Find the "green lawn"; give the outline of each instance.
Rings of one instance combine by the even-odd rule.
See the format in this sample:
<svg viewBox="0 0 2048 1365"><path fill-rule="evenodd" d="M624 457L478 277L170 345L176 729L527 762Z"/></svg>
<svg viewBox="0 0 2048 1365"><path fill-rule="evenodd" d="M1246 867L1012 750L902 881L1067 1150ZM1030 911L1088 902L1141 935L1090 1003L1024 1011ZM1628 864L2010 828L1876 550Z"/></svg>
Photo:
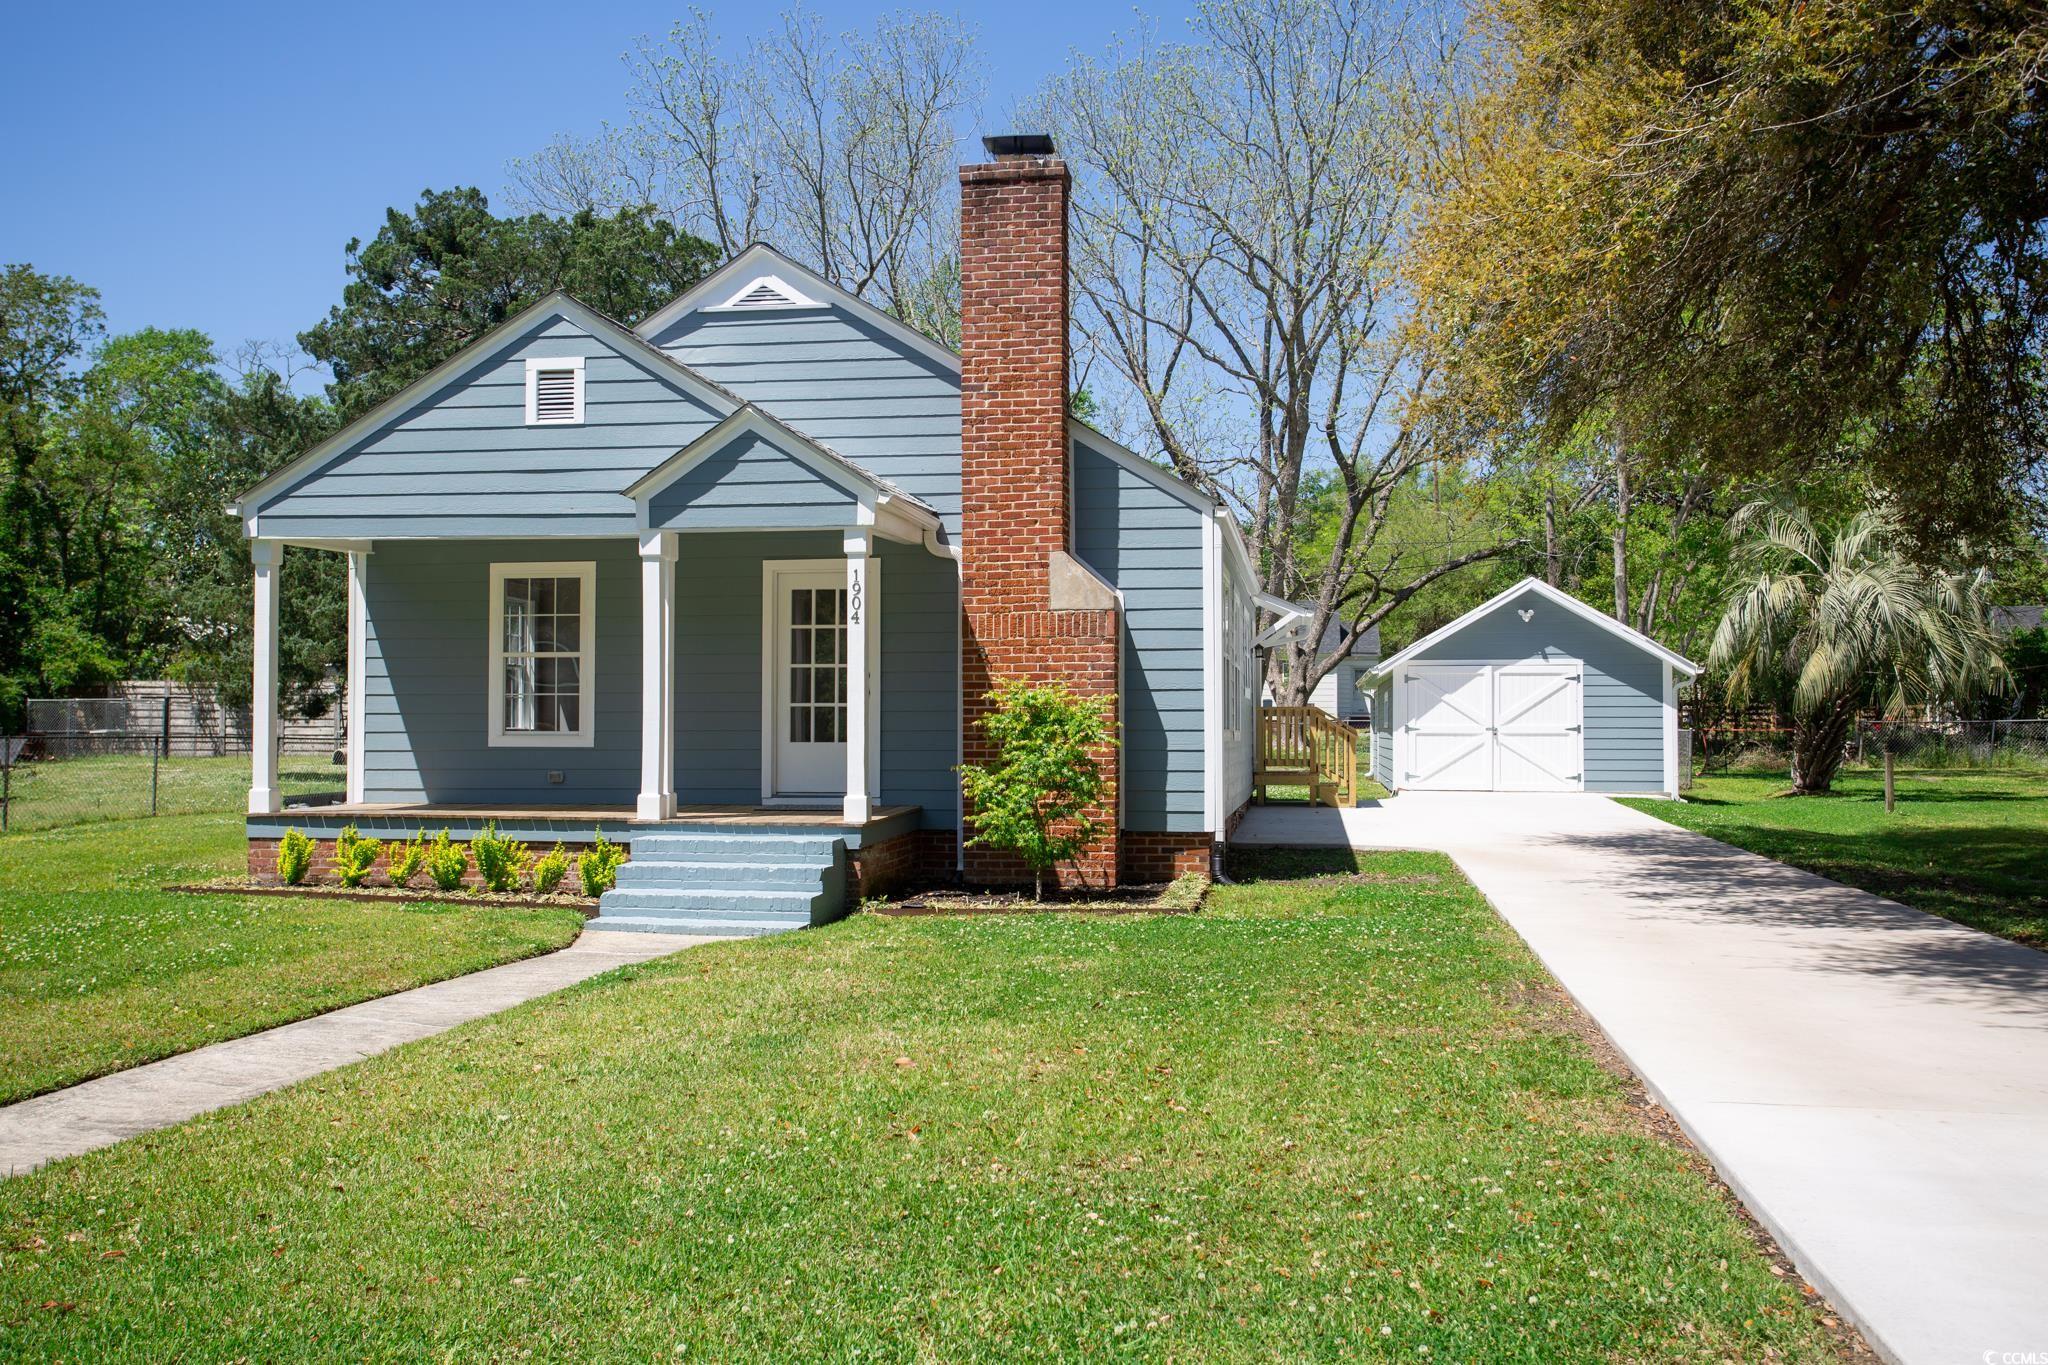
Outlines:
<svg viewBox="0 0 2048 1365"><path fill-rule="evenodd" d="M369 998L561 946L575 937L582 919L574 910L443 907L167 893L162 886L218 875L244 864L242 818L217 814L94 824L0 838L0 1103Z"/></svg>
<svg viewBox="0 0 2048 1365"><path fill-rule="evenodd" d="M0 1184L0 1330L22 1358L976 1360L1038 1355L1190 1360L1824 1360L1830 1348L1795 1279L1776 1276L1692 1156L1647 1134L1622 1082L1595 1064L1542 969L1444 858L1372 854L1360 872L1296 855L1270 866L1325 875L1218 888L1208 910L1192 916L859 917L818 931L700 948L611 975L239 1108Z"/></svg>
<svg viewBox="0 0 2048 1365"><path fill-rule="evenodd" d="M2021 943L2048 949L2048 773L1929 771L1899 773L1897 811L1889 816L1883 809L1881 773L1847 768L1829 796L1787 796L1784 773L1745 773L1701 778L1681 805L1658 800L1630 800L1626 804L1701 833Z"/></svg>
<svg viewBox="0 0 2048 1365"><path fill-rule="evenodd" d="M148 756L112 755L25 763L16 767L8 777L8 831L18 832L100 821L132 819L151 815L152 762ZM243 757L162 759L155 774L157 815L169 815L244 810L250 781L250 759ZM280 786L287 797L340 789L346 784L343 768L324 756L286 755L280 762Z"/></svg>

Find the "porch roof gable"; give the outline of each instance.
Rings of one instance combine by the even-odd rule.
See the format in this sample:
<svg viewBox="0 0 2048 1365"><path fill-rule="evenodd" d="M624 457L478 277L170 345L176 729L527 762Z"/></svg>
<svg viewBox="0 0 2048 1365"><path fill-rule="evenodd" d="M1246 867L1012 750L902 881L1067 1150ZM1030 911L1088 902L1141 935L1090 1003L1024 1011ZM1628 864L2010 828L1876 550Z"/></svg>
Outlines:
<svg viewBox="0 0 2048 1365"><path fill-rule="evenodd" d="M928 504L749 402L621 491L635 503L637 521L642 529L762 529L832 525L869 526L900 539L917 540L941 527L938 513ZM764 468L775 465L794 466L810 476L795 483L758 483ZM680 508L662 506L664 493L677 492L694 509L715 509L712 518L685 518Z"/></svg>

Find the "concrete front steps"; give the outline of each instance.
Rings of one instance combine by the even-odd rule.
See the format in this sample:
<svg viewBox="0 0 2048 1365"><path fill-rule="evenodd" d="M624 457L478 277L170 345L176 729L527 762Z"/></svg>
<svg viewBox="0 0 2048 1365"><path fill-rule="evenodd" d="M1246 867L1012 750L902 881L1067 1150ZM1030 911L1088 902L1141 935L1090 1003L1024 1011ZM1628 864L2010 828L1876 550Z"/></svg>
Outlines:
<svg viewBox="0 0 2048 1365"><path fill-rule="evenodd" d="M694 935L755 936L801 928L838 918L845 910L847 857L844 838L832 833L661 831L633 836L630 860L620 867L616 886L604 894L591 928Z"/></svg>

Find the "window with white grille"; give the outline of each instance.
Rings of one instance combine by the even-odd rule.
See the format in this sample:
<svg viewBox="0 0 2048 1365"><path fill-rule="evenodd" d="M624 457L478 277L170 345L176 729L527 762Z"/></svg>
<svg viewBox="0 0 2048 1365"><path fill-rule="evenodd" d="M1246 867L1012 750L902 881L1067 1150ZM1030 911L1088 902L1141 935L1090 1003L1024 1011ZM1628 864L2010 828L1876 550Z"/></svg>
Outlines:
<svg viewBox="0 0 2048 1365"><path fill-rule="evenodd" d="M490 566L490 626L492 642L487 699L490 745L591 745L594 716L594 562L588 562L498 563Z"/></svg>
<svg viewBox="0 0 2048 1365"><path fill-rule="evenodd" d="M584 419L585 384L584 361L581 357L564 358L535 358L527 360L525 400L527 425L580 424Z"/></svg>

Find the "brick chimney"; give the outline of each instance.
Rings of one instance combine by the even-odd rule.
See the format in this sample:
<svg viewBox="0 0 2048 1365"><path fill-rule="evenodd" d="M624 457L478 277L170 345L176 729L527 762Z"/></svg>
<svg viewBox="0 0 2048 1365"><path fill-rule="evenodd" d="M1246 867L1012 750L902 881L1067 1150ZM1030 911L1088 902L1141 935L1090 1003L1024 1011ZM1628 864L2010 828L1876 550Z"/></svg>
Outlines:
<svg viewBox="0 0 2048 1365"><path fill-rule="evenodd" d="M1046 136L984 138L991 161L961 167L962 498L963 752L969 763L992 757L978 727L990 686L1009 678L1065 682L1081 694L1112 695L1118 688L1119 630L1114 592L1071 554L1071 461L1066 429L1069 370L1068 315L1068 171ZM1061 875L1062 884L1113 885L1117 870L1116 800L1095 816L1110 832ZM1005 883L1026 877L1021 862L971 847L964 863L970 880ZM1115 750L1103 756L1113 782L1119 775Z"/></svg>

